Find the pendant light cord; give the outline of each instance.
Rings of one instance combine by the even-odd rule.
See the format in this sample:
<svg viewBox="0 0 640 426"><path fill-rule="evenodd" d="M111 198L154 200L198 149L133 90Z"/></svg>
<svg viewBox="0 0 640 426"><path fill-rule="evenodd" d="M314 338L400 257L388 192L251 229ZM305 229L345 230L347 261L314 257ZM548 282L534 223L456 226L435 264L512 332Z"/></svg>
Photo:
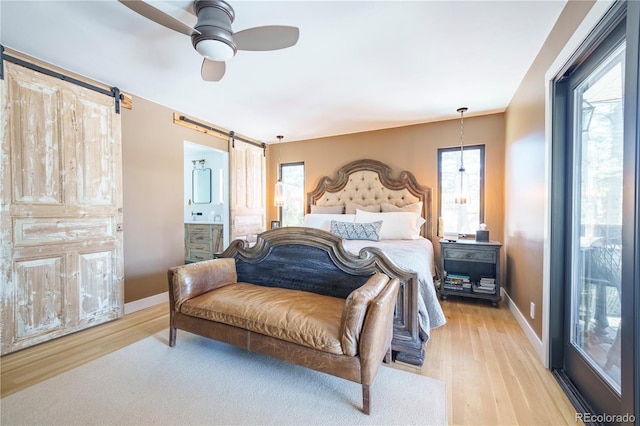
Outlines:
<svg viewBox="0 0 640 426"><path fill-rule="evenodd" d="M465 170L463 161L464 149L464 112L468 110L468 108L466 107L462 107L456 110L459 112L461 116L460 121L460 141L461 139L460 148L460 167L459 171L464 172Z"/></svg>
<svg viewBox="0 0 640 426"><path fill-rule="evenodd" d="M280 145L284 136L280 135L277 136L278 142L278 167L277 165L278 173L278 181L282 180L281 179L281 166L280 168L281 162L281 147Z"/></svg>

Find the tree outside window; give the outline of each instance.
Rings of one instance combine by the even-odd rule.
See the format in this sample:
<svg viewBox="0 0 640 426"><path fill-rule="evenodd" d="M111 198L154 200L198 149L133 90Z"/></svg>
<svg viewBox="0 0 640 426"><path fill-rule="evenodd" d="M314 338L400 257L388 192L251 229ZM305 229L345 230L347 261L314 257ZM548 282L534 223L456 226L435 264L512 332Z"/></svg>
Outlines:
<svg viewBox="0 0 640 426"><path fill-rule="evenodd" d="M280 209L281 226L300 226L303 224L305 200L304 183L304 163L300 162L296 163L284 163L280 165L280 172L281 180L283 184L285 203Z"/></svg>
<svg viewBox="0 0 640 426"><path fill-rule="evenodd" d="M458 177L461 160L460 148L444 148L438 150L438 194L439 224L443 223L443 229L438 228L438 235L442 236L446 233L456 233L463 236L474 235L480 224L484 222L484 145L464 147L464 167L468 178L466 182L466 203L456 203L455 197L459 192L459 181Z"/></svg>

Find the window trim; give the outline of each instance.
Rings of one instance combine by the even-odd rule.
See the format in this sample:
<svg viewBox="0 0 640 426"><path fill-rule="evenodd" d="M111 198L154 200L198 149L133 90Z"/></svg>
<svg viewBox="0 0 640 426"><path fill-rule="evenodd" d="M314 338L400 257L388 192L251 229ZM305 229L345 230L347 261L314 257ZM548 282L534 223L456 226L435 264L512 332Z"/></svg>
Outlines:
<svg viewBox="0 0 640 426"><path fill-rule="evenodd" d="M479 185L480 189L479 212L479 219L480 223L485 223L485 163L486 159L485 154L485 144L477 144L475 145L464 146L464 150L472 150L476 149L480 151L480 180ZM453 152L460 151L460 146L455 147L437 148L437 171L438 193L438 213L437 218L442 217L442 184L441 180L442 164L442 153L447 152ZM473 239L475 239L475 231L473 234L465 235L460 234L459 237ZM443 230L437 229L437 233L439 234L443 233Z"/></svg>

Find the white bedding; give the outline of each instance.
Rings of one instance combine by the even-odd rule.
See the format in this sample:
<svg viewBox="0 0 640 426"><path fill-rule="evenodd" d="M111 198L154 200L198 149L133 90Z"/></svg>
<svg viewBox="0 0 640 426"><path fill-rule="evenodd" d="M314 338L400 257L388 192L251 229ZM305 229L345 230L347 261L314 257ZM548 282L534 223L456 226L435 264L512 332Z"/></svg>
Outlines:
<svg viewBox="0 0 640 426"><path fill-rule="evenodd" d="M411 240L383 240L379 241L359 240L343 240L343 244L346 250L357 255L362 247L375 247L380 249L400 268L417 273L419 286L418 308L421 339L428 341L430 330L444 324L446 320L437 297L433 280L435 273L434 250L430 240L423 238Z"/></svg>

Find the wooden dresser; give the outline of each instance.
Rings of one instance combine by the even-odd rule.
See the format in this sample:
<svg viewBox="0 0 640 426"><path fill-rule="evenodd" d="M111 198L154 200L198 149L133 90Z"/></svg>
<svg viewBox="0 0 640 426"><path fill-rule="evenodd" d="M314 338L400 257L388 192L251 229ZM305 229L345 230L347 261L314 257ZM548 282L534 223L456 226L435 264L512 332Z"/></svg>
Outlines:
<svg viewBox="0 0 640 426"><path fill-rule="evenodd" d="M222 252L223 248L223 224L189 223L185 223L185 262L188 263L211 259L214 257L214 253Z"/></svg>

